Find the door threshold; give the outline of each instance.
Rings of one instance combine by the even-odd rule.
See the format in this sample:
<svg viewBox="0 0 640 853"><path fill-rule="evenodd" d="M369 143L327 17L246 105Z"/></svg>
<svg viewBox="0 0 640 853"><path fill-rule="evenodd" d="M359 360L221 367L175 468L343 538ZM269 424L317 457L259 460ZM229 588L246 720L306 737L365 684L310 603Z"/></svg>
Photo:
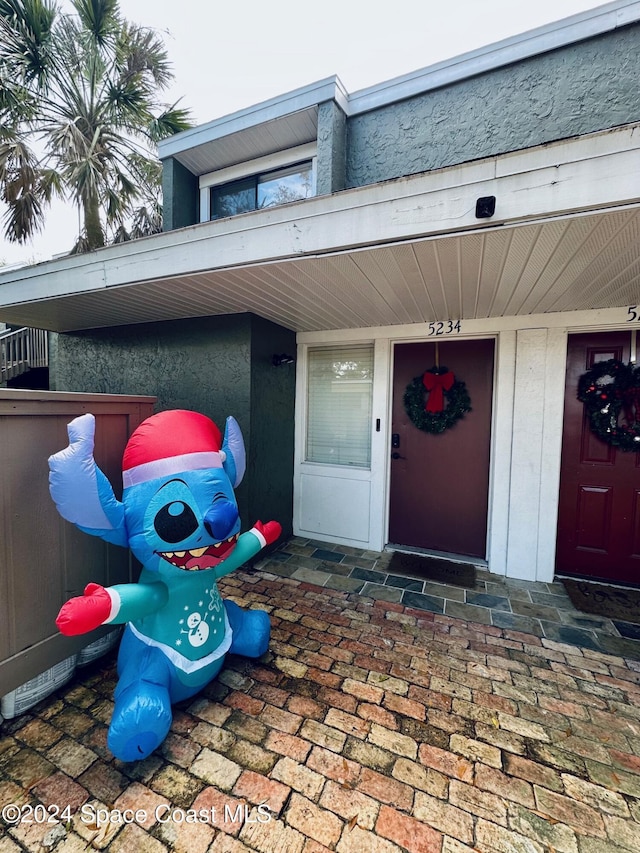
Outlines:
<svg viewBox="0 0 640 853"><path fill-rule="evenodd" d="M473 557L446 552L391 543L387 543L384 550L386 551L404 553L440 559L451 562L474 565L475 567L486 569L489 563L484 559L477 557Z"/></svg>
<svg viewBox="0 0 640 853"><path fill-rule="evenodd" d="M562 582L563 579L590 583L601 586L605 586L636 591L640 588L640 582L636 583L628 581L620 581L597 577L578 574L571 574L567 572L554 573L554 581Z"/></svg>

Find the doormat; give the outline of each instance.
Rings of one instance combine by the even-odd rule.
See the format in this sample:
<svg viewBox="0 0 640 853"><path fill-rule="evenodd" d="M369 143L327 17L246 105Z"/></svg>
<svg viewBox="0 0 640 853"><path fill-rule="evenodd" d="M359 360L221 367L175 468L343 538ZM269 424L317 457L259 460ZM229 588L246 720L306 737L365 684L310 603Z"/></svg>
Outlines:
<svg viewBox="0 0 640 853"><path fill-rule="evenodd" d="M395 551L393 554L387 570L391 574L399 574L417 576L422 579L457 586L474 588L475 582L475 568L472 564L461 563L419 555L403 553Z"/></svg>
<svg viewBox="0 0 640 853"><path fill-rule="evenodd" d="M611 619L640 624L640 590L617 587L597 583L564 578L560 578L574 606L582 612L598 615Z"/></svg>

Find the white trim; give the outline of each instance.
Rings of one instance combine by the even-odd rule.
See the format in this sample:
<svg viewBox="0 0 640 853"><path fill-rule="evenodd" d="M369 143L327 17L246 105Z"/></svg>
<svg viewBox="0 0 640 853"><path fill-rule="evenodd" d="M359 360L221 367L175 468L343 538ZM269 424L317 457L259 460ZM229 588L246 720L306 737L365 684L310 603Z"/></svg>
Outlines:
<svg viewBox="0 0 640 853"><path fill-rule="evenodd" d="M372 391L371 437L371 461L368 467L316 463L306 461L308 377L308 347L298 347L295 406L294 492L294 534L308 536L319 540L381 550L384 544L385 514L385 476L386 418L384 414L387 392L386 364L388 359L386 343L370 340L358 340L356 347L369 343L373 346L374 376ZM321 504L323 495L330 492L340 497L327 506L326 518L321 518L316 512L310 513L304 508L304 485L310 481L316 483L312 491ZM340 512L356 494L360 498L357 502L358 518L358 533L350 538L338 532L346 517ZM339 341L341 346L347 347L354 343L347 339ZM375 424L379 417L382 431L376 433ZM305 526L304 518L310 518L309 524Z"/></svg>
<svg viewBox="0 0 640 853"><path fill-rule="evenodd" d="M311 165L311 197L316 196L317 176L317 143L310 143L292 148L216 171L207 173L199 178L200 211L199 223L208 222L211 218L211 189L216 186L254 175L263 174L300 163L310 161Z"/></svg>
<svg viewBox="0 0 640 853"><path fill-rule="evenodd" d="M547 329L547 334L543 405L543 427L541 447L541 469L539 481L540 499L537 552L536 580L550 582L554 580L561 466L562 437L563 435L568 333L565 328Z"/></svg>
<svg viewBox="0 0 640 853"><path fill-rule="evenodd" d="M233 267L246 268L256 264L361 251L377 246L477 232L501 226L540 223L604 210L640 207L640 123L618 129L459 166L314 198L188 227L95 251L0 274L0 307L97 291L157 279L189 277L199 272ZM475 216L475 198L485 195L497 195L496 217L481 226ZM215 253L210 242L215 237Z"/></svg>
<svg viewBox="0 0 640 853"><path fill-rule="evenodd" d="M200 211L200 223L208 222L211 217L210 213L211 203L210 187L201 187L199 191L200 201L199 209Z"/></svg>
<svg viewBox="0 0 640 853"><path fill-rule="evenodd" d="M627 305L620 307L526 315L493 317L461 321L460 337L477 337L530 328L565 328L571 331L581 331L631 328ZM409 324L357 329L337 329L297 333L297 340L300 345L349 341L356 343L362 340L375 340L379 338L408 341L426 339L430 337L429 323L414 323Z"/></svg>
<svg viewBox="0 0 640 853"><path fill-rule="evenodd" d="M390 478L390 439L393 363L393 352L391 342L382 338L374 340L374 377L372 415L371 503L370 508L370 536L369 549L380 552L388 541L389 486ZM375 430L379 418L380 430Z"/></svg>
<svg viewBox="0 0 640 853"><path fill-rule="evenodd" d="M508 541L513 430L513 404L515 384L516 344L516 333L512 330L505 330L496 335L495 354L490 459L487 546L486 559L491 572L503 576L507 575L507 545Z"/></svg>
<svg viewBox="0 0 640 853"><path fill-rule="evenodd" d="M303 87L216 119L210 122L174 135L158 143L159 159L166 159L196 147L276 119L307 109L315 107L324 102L334 100L346 113L348 109L348 96L346 90L338 77L334 75Z"/></svg>
<svg viewBox="0 0 640 853"><path fill-rule="evenodd" d="M199 185L201 190L206 187L208 188L252 175L282 168L302 161L313 160L316 156L317 144L314 142L281 151L202 175L199 179Z"/></svg>
<svg viewBox="0 0 640 853"><path fill-rule="evenodd" d="M298 369L296 389L296 443L294 477L294 531L298 535L379 551L388 542L389 458L392 393L393 346L398 343L428 340L429 324L399 326L298 334ZM520 317L507 317L465 322L455 339L496 338L491 437L487 545L487 569L497 576L549 582L554 578L566 368L567 337L570 332L631 328L627 307ZM374 339L375 357L372 459L370 471L349 472L350 477L368 481L371 486L369 540L365 541L300 529L300 475L337 479L343 473L330 466L312 466L301 464L305 431L306 371L306 348L320 344L358 345ZM375 421L382 411L380 433L375 433Z"/></svg>
<svg viewBox="0 0 640 853"><path fill-rule="evenodd" d="M542 507L541 483L543 467L550 462L543 459L544 439L544 413L547 392L545 386L547 371L547 353L546 349L548 330L544 328L532 328L518 331L516 338L516 361L511 478L511 492L509 512L509 533L507 557L507 576L530 580L537 580L538 569ZM553 462L559 465L559 459Z"/></svg>

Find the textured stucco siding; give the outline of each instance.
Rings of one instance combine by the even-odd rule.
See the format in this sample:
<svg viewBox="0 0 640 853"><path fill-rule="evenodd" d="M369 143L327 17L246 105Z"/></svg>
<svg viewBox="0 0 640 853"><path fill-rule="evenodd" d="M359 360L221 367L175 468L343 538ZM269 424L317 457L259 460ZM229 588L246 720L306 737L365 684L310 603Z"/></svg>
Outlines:
<svg viewBox="0 0 640 853"><path fill-rule="evenodd" d="M345 183L346 135L346 116L340 107L333 100L320 105L318 115L317 148L317 161L316 194L321 195L333 193L344 189Z"/></svg>
<svg viewBox="0 0 640 853"><path fill-rule="evenodd" d="M163 230L168 231L194 224L199 221L199 179L172 157L162 162L163 216Z"/></svg>
<svg viewBox="0 0 640 853"><path fill-rule="evenodd" d="M226 417L233 414L242 428L248 453L247 476L236 492L244 528L258 519L275 518L281 522L287 535L292 531L293 433L294 417L295 365L275 369L271 363L272 354L286 352L295 355L295 336L293 332L250 314L241 314L127 326L56 336L52 354L51 389L84 392L152 395L158 397L157 410L186 408L211 416L223 431Z"/></svg>
<svg viewBox="0 0 640 853"><path fill-rule="evenodd" d="M346 187L355 187L439 168L616 126L640 119L640 25L634 25L436 90L348 119Z"/></svg>

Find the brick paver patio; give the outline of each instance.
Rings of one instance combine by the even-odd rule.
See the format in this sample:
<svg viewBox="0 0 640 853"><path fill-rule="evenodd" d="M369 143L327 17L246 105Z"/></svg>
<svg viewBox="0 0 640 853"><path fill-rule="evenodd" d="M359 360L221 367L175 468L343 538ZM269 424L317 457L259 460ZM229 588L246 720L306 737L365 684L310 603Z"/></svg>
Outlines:
<svg viewBox="0 0 640 853"><path fill-rule="evenodd" d="M0 852L56 850L177 851L192 853L403 853L616 853L640 850L640 665L638 661L497 626L475 623L261 571L235 573L220 583L222 593L244 605L268 609L274 628L270 650L258 663L231 657L219 678L201 696L177 707L172 731L160 751L138 764L123 764L111 758L105 746L115 681L112 655L75 674L75 680L22 717L3 723L0 741L0 805L17 804L20 821L0 821Z"/></svg>

